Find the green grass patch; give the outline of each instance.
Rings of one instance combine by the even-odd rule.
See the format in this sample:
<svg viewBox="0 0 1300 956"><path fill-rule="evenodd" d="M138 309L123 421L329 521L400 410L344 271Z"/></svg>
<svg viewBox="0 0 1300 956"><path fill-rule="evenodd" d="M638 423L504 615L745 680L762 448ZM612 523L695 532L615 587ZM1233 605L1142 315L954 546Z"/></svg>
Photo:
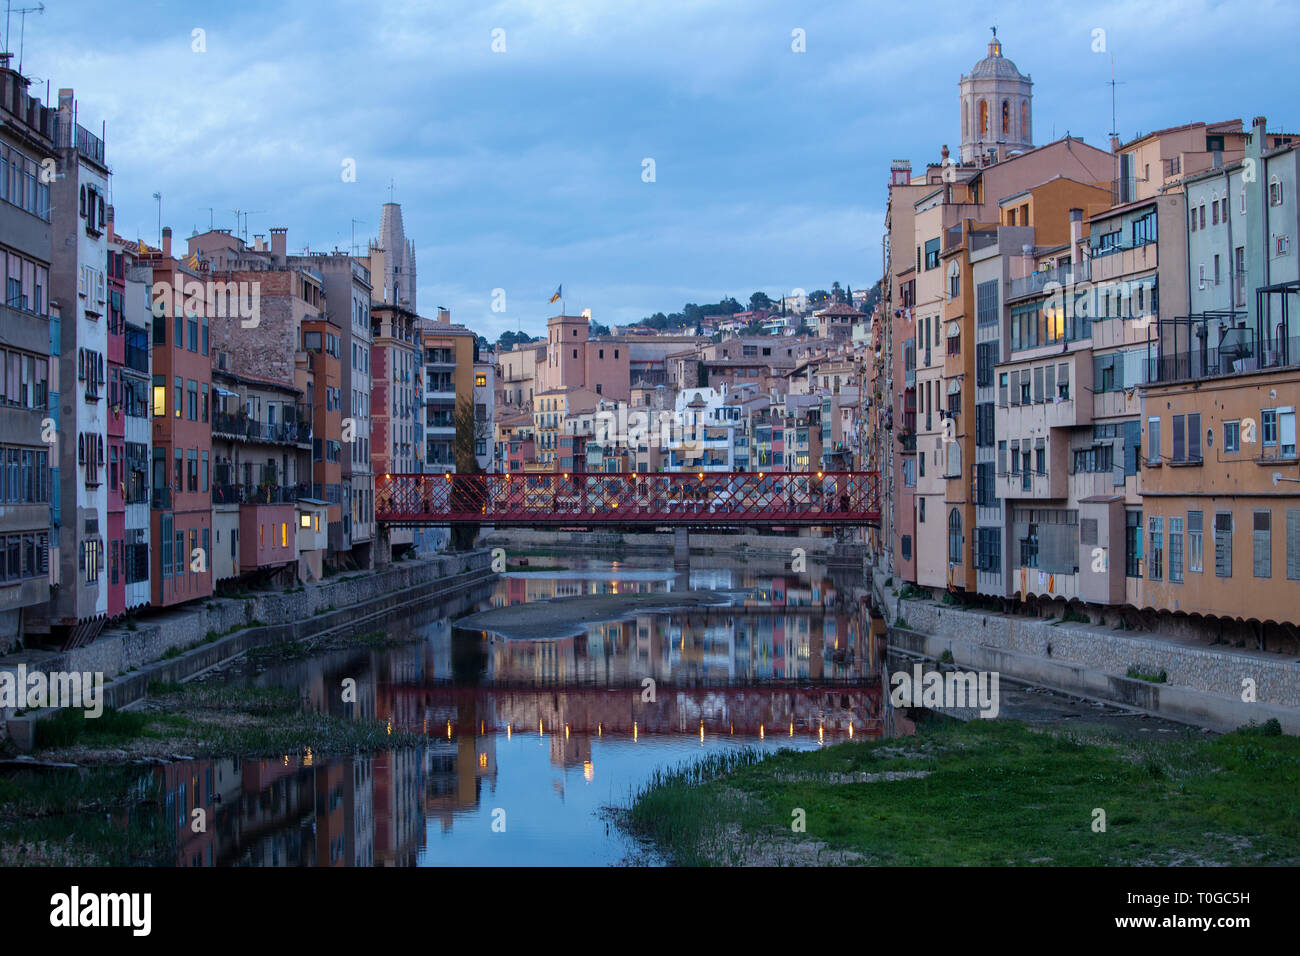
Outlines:
<svg viewBox="0 0 1300 956"><path fill-rule="evenodd" d="M1129 667L1126 674L1128 678L1141 680L1153 683L1166 683L1168 678L1166 671L1162 669L1157 673L1153 674L1144 672L1135 667Z"/></svg>
<svg viewBox="0 0 1300 956"><path fill-rule="evenodd" d="M1211 739L1193 732L1134 740L1104 728L1035 731L1018 722L976 720L964 724L926 723L914 737L846 743L811 752L784 751L762 758L728 756L656 776L633 800L626 817L630 829L654 840L679 864L732 865L759 862L817 862L837 853L846 861L878 865L1294 865L1300 862L1300 739L1251 729ZM806 833L792 832L793 810L806 811ZM1098 807L1106 812L1107 831L1093 832L1093 813ZM901 773L920 776L862 779L856 775Z"/></svg>

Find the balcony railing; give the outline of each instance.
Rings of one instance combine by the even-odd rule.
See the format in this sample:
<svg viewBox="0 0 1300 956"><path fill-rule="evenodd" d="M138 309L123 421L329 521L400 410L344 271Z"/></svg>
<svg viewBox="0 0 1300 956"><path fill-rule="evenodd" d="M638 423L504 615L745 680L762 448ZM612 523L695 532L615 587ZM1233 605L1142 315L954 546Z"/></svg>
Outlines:
<svg viewBox="0 0 1300 956"><path fill-rule="evenodd" d="M1253 329L1233 328L1221 330L1219 343L1215 347L1208 346L1209 334L1195 334L1201 331L1194 325L1187 336L1184 325L1173 337L1163 327L1161 341L1148 345L1148 382L1171 382L1244 373L1266 369L1289 367L1300 364L1300 337L1266 342L1262 349L1257 346Z"/></svg>
<svg viewBox="0 0 1300 956"><path fill-rule="evenodd" d="M1030 295L1040 293L1051 283L1056 283L1063 287L1090 279L1090 265L1087 261L1035 272L1025 277L1011 280L1008 300Z"/></svg>
<svg viewBox="0 0 1300 956"><path fill-rule="evenodd" d="M233 504L266 505L291 504L297 501L299 497L308 496L309 489L306 485L292 486L273 484L255 485L233 484L215 481L212 486L213 502L217 504Z"/></svg>
<svg viewBox="0 0 1300 956"><path fill-rule="evenodd" d="M216 412L212 419L212 432L244 439L307 445L311 443L312 431L310 423L306 421L269 423L251 419L244 415Z"/></svg>

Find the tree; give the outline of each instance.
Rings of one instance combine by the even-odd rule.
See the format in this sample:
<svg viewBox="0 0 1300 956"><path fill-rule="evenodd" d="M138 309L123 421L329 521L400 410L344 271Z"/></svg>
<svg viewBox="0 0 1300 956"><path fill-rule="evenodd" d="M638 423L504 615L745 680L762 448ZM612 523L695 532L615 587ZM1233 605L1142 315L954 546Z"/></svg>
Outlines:
<svg viewBox="0 0 1300 956"><path fill-rule="evenodd" d="M758 312L767 312L771 310L773 303L769 296L765 293L761 291L757 291L749 297L749 311Z"/></svg>
<svg viewBox="0 0 1300 956"><path fill-rule="evenodd" d="M830 297L830 293L823 289L818 289L809 294L808 299L809 305L814 308L818 308L825 304Z"/></svg>
<svg viewBox="0 0 1300 956"><path fill-rule="evenodd" d="M589 323L589 337L609 336L611 333L610 327L593 320Z"/></svg>
<svg viewBox="0 0 1300 956"><path fill-rule="evenodd" d="M489 425L486 421L476 421L474 405L468 397L462 396L457 403L454 415L455 428L454 453L457 475L476 475L483 474L476 457L477 441L486 439ZM473 546L480 526L477 522L470 524L456 524L451 528L451 543L454 550L470 550ZM483 488L477 484L461 490L470 505L480 504L483 497Z"/></svg>

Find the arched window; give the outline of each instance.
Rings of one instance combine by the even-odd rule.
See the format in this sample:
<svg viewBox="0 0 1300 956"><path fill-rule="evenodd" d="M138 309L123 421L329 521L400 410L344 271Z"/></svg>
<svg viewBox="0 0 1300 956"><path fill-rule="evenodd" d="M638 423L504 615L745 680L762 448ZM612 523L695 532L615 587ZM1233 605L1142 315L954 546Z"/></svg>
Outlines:
<svg viewBox="0 0 1300 956"><path fill-rule="evenodd" d="M962 129L963 137L968 137L970 132L969 119L969 103L964 101L962 102Z"/></svg>
<svg viewBox="0 0 1300 956"><path fill-rule="evenodd" d="M1002 108L1001 129L1003 134L1010 134L1010 108L1009 101L1004 99L1002 102Z"/></svg>
<svg viewBox="0 0 1300 956"><path fill-rule="evenodd" d="M949 561L953 564L960 564L962 560L962 521L960 512L956 507L950 510L948 522L949 544Z"/></svg>
<svg viewBox="0 0 1300 956"><path fill-rule="evenodd" d="M988 105L986 100L981 100L979 104L979 132L981 136L987 135L989 127Z"/></svg>
<svg viewBox="0 0 1300 956"><path fill-rule="evenodd" d="M1029 111L1028 100L1022 100L1021 107L1020 139L1026 142L1030 141Z"/></svg>

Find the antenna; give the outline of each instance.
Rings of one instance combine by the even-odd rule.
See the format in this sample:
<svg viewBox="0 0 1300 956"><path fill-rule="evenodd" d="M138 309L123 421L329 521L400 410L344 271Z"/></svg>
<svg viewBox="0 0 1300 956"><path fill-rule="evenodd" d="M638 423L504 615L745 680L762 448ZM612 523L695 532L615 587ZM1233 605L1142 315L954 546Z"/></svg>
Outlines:
<svg viewBox="0 0 1300 956"><path fill-rule="evenodd" d="M20 45L18 61L18 74L22 74L23 49L25 34L25 18L28 13L33 13L42 14L45 8L43 3L38 3L37 7L23 8L12 11L20 14ZM6 27L6 49L8 44L9 4L12 0L7 0Z"/></svg>
<svg viewBox="0 0 1300 956"><path fill-rule="evenodd" d="M352 236L350 248L350 255L357 256L355 238L355 224L365 224L365 221L359 219L353 218L351 219L352 229Z"/></svg>
<svg viewBox="0 0 1300 956"><path fill-rule="evenodd" d="M1116 117L1116 89L1117 85L1124 85L1123 82L1117 82L1115 78L1115 64L1113 50L1110 54L1111 66L1111 79L1108 84L1112 89L1112 124L1111 137L1118 137L1118 133Z"/></svg>

